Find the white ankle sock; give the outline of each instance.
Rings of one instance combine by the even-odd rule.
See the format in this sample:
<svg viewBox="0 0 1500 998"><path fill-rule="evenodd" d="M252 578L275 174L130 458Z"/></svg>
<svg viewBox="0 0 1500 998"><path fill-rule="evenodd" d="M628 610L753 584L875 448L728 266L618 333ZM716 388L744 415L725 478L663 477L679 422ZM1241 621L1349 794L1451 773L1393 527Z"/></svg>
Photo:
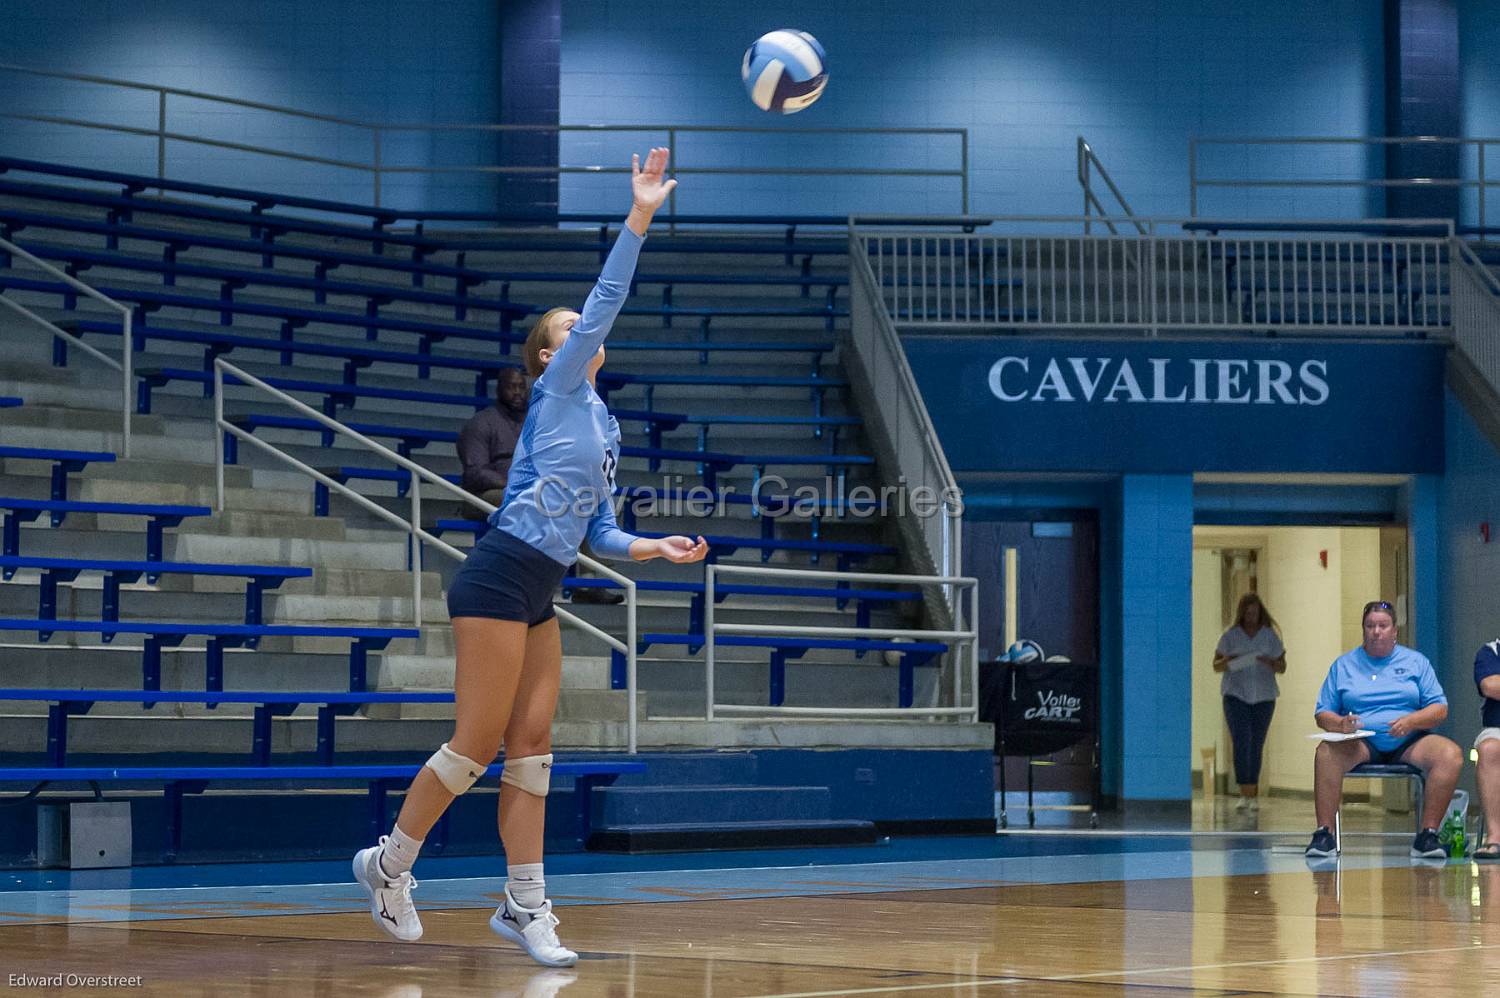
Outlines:
<svg viewBox="0 0 1500 998"><path fill-rule="evenodd" d="M528 909L535 909L541 906L546 898L542 863L509 865L507 886L511 896L519 906Z"/></svg>
<svg viewBox="0 0 1500 998"><path fill-rule="evenodd" d="M397 879L402 873L409 872L418 856L423 840L407 836L398 826L394 826L379 856L379 865L382 873L389 879Z"/></svg>

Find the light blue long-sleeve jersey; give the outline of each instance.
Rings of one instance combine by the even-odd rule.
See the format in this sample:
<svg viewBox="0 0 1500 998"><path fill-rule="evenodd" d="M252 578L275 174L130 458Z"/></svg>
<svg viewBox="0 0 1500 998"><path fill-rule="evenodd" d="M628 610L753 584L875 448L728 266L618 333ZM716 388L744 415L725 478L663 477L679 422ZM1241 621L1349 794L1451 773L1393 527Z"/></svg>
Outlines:
<svg viewBox="0 0 1500 998"><path fill-rule="evenodd" d="M1314 712L1328 711L1342 715L1358 715L1361 726L1377 731L1369 740L1373 748L1387 752L1399 746L1403 740L1384 731L1393 720L1434 704L1448 702L1429 660L1419 652L1398 643L1390 656L1380 659L1372 658L1361 645L1340 656L1332 665L1321 689Z"/></svg>
<svg viewBox="0 0 1500 998"><path fill-rule="evenodd" d="M589 363L603 343L627 297L643 239L627 227L622 230L570 334L535 383L513 461L503 504L491 517L490 523L566 566L574 562L585 535L594 554L613 559L629 559L629 547L636 537L619 529L611 502L620 445L620 428L586 377Z"/></svg>

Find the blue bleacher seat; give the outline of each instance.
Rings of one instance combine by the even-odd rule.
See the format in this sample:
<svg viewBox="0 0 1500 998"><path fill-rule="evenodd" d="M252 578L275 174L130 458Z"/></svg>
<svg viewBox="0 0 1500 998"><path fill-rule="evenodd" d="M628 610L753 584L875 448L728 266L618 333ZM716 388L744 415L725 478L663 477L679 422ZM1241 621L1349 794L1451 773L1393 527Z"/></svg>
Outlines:
<svg viewBox="0 0 1500 998"><path fill-rule="evenodd" d="M8 239L29 228L88 233L104 237L106 249L116 250L121 239L162 244L162 262L175 262L181 252L197 248L241 253L257 257L262 270L270 270L278 256L314 262L314 279L321 279L341 267L383 270L409 275L413 287L424 287L426 277L441 277L453 280L452 294L462 299L471 287L493 282L502 284L502 302L507 300L508 285L517 281L592 284L597 273L492 271L451 265L427 258L430 251L415 251L415 261L331 246L284 243L270 245L259 239L231 237L216 233L152 227L116 221L100 221L67 214L52 214L0 206L0 233ZM671 305L671 288L677 284L744 285L791 285L800 287L802 297L808 297L810 287L826 287L826 297L831 307L839 289L848 285L848 274L675 274L638 272L633 279L632 294L643 284L663 285L663 305Z"/></svg>
<svg viewBox="0 0 1500 998"><path fill-rule="evenodd" d="M849 467L873 465L874 459L865 455L830 454L820 455L790 454L732 454L708 451L621 446L620 457L646 459L651 471L658 470L663 461L696 463L701 466L705 487L716 490L716 476L742 464L755 467L757 480L763 477L765 468L775 466L825 466L831 474L843 475ZM455 444L458 436L455 431L357 422L344 422L345 427L368 436L398 440L397 452L409 458L413 451L434 443ZM265 414L248 414L228 418L230 423L250 434L262 428L298 430L321 433L324 446L332 445L331 432L322 424L310 418ZM226 431L224 444L225 462L231 464L237 461L237 438Z"/></svg>
<svg viewBox="0 0 1500 998"><path fill-rule="evenodd" d="M133 335L140 342L154 340L201 345L204 350L203 370L159 369L155 378L138 378L138 411L150 412L150 389L179 379L203 383L205 397L212 395L212 359L239 349L277 353L283 366L290 366L289 356L298 355L330 357L344 360L343 378L346 385L357 385L357 372L377 362L417 367L418 378L427 378L429 368L436 367L474 372L476 395L488 394L488 384L502 367L520 367L513 361L443 356L350 344L320 344L253 336L223 331L176 329L153 325L133 325ZM119 336L122 331L118 323L98 320L80 320L59 322L60 327L77 334L89 333ZM600 386L609 385L611 376L601 375ZM63 366L67 352L58 351ZM54 343L64 344L59 337Z"/></svg>
<svg viewBox="0 0 1500 998"><path fill-rule="evenodd" d="M378 314L362 314L330 308L318 308L301 305L235 301L97 282L90 285L100 293L135 307L138 322L148 313L163 308L203 311L218 314L220 325L231 326L235 317L248 316L281 320L281 339L290 343L296 329L311 323L352 327L364 330L367 340L376 340L380 330L408 333L420 337L419 350L430 349L430 345L451 337L497 343L500 355L510 353L510 346L524 343L524 336L511 331L515 317L531 313L531 306L521 306L502 312L498 328L482 329L443 322ZM75 307L78 294L72 287L61 282L17 276L8 272L0 272L0 287L61 296L65 308ZM290 363L289 352L282 363Z"/></svg>
<svg viewBox="0 0 1500 998"><path fill-rule="evenodd" d="M453 293L462 296L470 286L489 280L485 273L422 259L414 261L371 252L363 253L330 245L269 244L259 239L231 237L216 233L152 227L115 221L104 221L0 207L0 233L9 238L19 231L32 227L87 233L104 237L106 249L117 249L121 239L163 244L162 256L165 261L175 260L181 252L196 248L258 255L263 270L273 267L277 257L313 261L315 276L322 277L343 266L390 271L410 275L412 286L423 287L427 276L450 278L454 281Z"/></svg>
<svg viewBox="0 0 1500 998"><path fill-rule="evenodd" d="M374 228L378 229L404 216L390 209L291 195L242 189L204 183L160 178L150 178L121 172L53 163L14 157L0 157L0 173L23 172L87 180L119 186L121 196L128 197L151 190L171 191L218 199L235 200L249 202L252 213L259 214L277 207L290 207L330 214L352 214L371 217Z"/></svg>
<svg viewBox="0 0 1500 998"><path fill-rule="evenodd" d="M89 463L114 463L117 455L107 452L76 451L64 449L5 446L0 445L0 460L33 460L53 463L50 486L50 498L55 502L65 502L67 498L67 475L82 471Z"/></svg>
<svg viewBox="0 0 1500 998"><path fill-rule="evenodd" d="M851 600L857 603L855 627L865 628L870 626L872 603L916 602L922 599L920 591L867 589L809 586L789 586L719 583L715 589L715 603L723 603L732 595L768 597L776 596L798 599L834 599L840 610ZM636 580L637 591L690 593L688 633L701 633L704 626L705 583L698 581L676 581ZM561 588L565 597L573 590L587 588L623 588L618 582L602 578L582 578L571 575L564 578Z"/></svg>
<svg viewBox="0 0 1500 998"><path fill-rule="evenodd" d="M23 405L23 399L16 397L0 396L0 408L13 408Z"/></svg>
<svg viewBox="0 0 1500 998"><path fill-rule="evenodd" d="M91 633L111 638L120 634L136 634L146 637L142 660L143 687L157 690L160 686L161 649L179 646L189 636L209 637L205 675L205 688L210 691L223 690L223 653L226 648L252 646L267 637L319 637L346 638L350 640L350 691L358 692L367 689L367 652L382 649L393 639L420 637L417 628L292 625L260 625L134 621L51 620L0 618L0 631L34 631L41 635L56 633Z"/></svg>
<svg viewBox="0 0 1500 998"><path fill-rule="evenodd" d="M119 585L133 583L144 575L152 584L163 574L175 574L244 577L247 581L245 623L253 626L263 622L263 593L276 588L288 579L311 577L312 571L305 567L146 561L133 561L0 556L0 566L4 579L10 580L19 569L37 570L41 577L38 618L45 620L57 619L57 584L71 581L83 572L100 572L104 577L101 618L106 621L117 621L119 617Z"/></svg>
<svg viewBox="0 0 1500 998"><path fill-rule="evenodd" d="M335 717L347 716L368 704L453 703L454 693L441 691L320 692L254 691L205 692L191 691L148 691L113 689L52 689L0 688L0 701L49 703L47 751L50 765L60 767L66 765L68 717L87 714L96 703L139 703L149 709L159 703L202 704L211 710L222 704L254 704L251 752L256 766L269 766L271 755L271 721L276 717L288 715L301 705L317 705L317 756L320 765L332 765L335 748Z"/></svg>
<svg viewBox="0 0 1500 998"><path fill-rule="evenodd" d="M458 433L454 431L347 421L341 425L369 437L390 438L398 440L397 451L403 456L410 458L412 451L436 442L456 444ZM321 423L310 418L269 414L248 414L229 417L227 421L246 432L253 433L259 429L282 429L315 432L322 434L324 446L331 446L333 433ZM225 433L225 461L229 464L237 463L237 438Z"/></svg>
<svg viewBox="0 0 1500 998"><path fill-rule="evenodd" d="M768 561L777 550L796 551L808 554L812 562L816 563L822 554L836 555L838 571L847 571L851 566L871 557L896 555L896 549L887 545L846 542L837 542L723 535L706 535L705 539L710 546L706 561L712 563L721 555L730 555L742 547L757 549L762 552L762 561ZM431 530L436 536L448 531L480 535L489 528L485 522L457 519L438 519ZM654 538L670 536L662 532L634 531L640 536Z"/></svg>
<svg viewBox="0 0 1500 998"><path fill-rule="evenodd" d="M355 480L383 481L395 483L397 498L406 496L410 490L411 474L404 469L394 468L376 468L345 466L318 468L321 473L342 484ZM330 509L330 488L320 481L314 484L314 515L320 517L328 516ZM440 476L455 485L461 484L461 476L454 474ZM446 495L439 498L451 498Z"/></svg>
<svg viewBox="0 0 1500 998"><path fill-rule="evenodd" d="M878 504L873 501L865 503L851 501L834 496L809 497L763 493L758 489L753 492L734 491L716 492L705 489L666 489L644 486L624 486L616 489L616 494L626 499L620 511L620 523L623 529L635 532L641 511L660 513L664 507L681 515L704 516L716 514L721 504L749 506L753 518L760 520L762 540L775 540L777 519L789 515L807 516L813 541L819 541L823 516L868 516L879 514Z"/></svg>
<svg viewBox="0 0 1500 998"><path fill-rule="evenodd" d="M163 530L179 525L184 518L212 515L212 508L200 506L46 500L0 497L0 508L4 513L3 544L0 553L8 557L19 556L19 525L36 520L43 512L50 513L52 526L59 526L69 513L139 516L147 518L146 561L161 562Z"/></svg>
<svg viewBox="0 0 1500 998"><path fill-rule="evenodd" d="M914 669L929 664L949 649L947 643L915 641L905 642L877 639L741 635L717 635L715 646L768 648L771 652L769 676L768 704L777 707L785 702L785 661L797 659L814 649L853 651L857 653L888 651L901 655L898 670L898 704L902 707L912 707L915 694ZM637 652L643 655L653 644L686 645L689 654L695 654L705 643L704 632L691 633L646 633L637 638ZM624 688L626 663L623 653L612 649L612 686L617 689Z"/></svg>
<svg viewBox="0 0 1500 998"><path fill-rule="evenodd" d="M216 281L220 283L220 301L233 301L235 293L246 287L255 285L311 291L315 304L325 304L329 294L367 299L366 316L376 316L380 307L395 302L448 307L454 309L454 321L465 321L470 308L512 314L513 318L528 314L530 306L474 295L395 287L388 283L361 282L287 273L255 266L189 263L174 259L159 260L110 251L39 243L29 240L17 244L41 258L65 263L67 272L75 276L95 267L140 271L161 275L165 286L175 286L179 277Z"/></svg>
<svg viewBox="0 0 1500 998"><path fill-rule="evenodd" d="M339 239L363 240L378 248L390 244L406 247L413 251L425 251L437 245L433 240L383 232L359 226L286 216L268 216L256 211L247 211L175 201L136 198L93 191L80 187L0 180L0 194L21 199L57 202L106 210L112 220L130 221L138 213L167 216L201 222L229 225L243 225L268 248L274 245L276 237L289 233ZM156 186L156 181L145 181L150 186Z"/></svg>
<svg viewBox="0 0 1500 998"><path fill-rule="evenodd" d="M0 180L0 194L31 200L60 202L105 209L112 219L129 221L139 212L230 225L244 225L270 248L277 236L287 233L369 241L378 250L389 244L407 247L418 258L434 251L462 247L461 252L527 252L535 250L535 241L505 237L449 240L422 235L393 234L384 230L384 222L368 227L282 215L267 215L263 206L255 204L250 211L187 203L179 200L138 199L131 195L143 189L182 182L119 175L126 190L118 195L69 186ZM842 255L848 251L846 238L797 239L794 226L788 228L785 239L650 240L642 248L648 251L751 254L768 253L784 256L789 266L797 255L807 260L819 254ZM548 240L550 250L597 250L605 254L620 223L614 215L598 227L596 238L580 240ZM370 215L379 210L362 206L345 205L317 210ZM224 197L251 200L256 194L222 187ZM272 204L290 204L292 199L274 195L262 195ZM84 179L105 179L76 172L70 175Z"/></svg>
<svg viewBox="0 0 1500 998"><path fill-rule="evenodd" d="M772 539L726 535L704 536L710 547L706 561L712 564L720 555L732 555L741 547L761 550L762 562L768 562L773 554L779 550L808 553L815 564L821 554L837 555L837 571L847 571L852 565L869 557L896 555L896 549L887 545L863 543L802 540L776 538ZM641 531L640 536L657 538L669 535L657 532Z"/></svg>

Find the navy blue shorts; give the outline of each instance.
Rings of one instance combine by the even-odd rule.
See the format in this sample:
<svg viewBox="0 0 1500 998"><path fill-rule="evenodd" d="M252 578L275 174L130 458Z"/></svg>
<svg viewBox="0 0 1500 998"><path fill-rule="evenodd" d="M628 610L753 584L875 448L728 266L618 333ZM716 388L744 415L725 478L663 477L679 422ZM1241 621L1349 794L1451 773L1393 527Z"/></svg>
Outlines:
<svg viewBox="0 0 1500 998"><path fill-rule="evenodd" d="M1373 764L1390 765L1403 762L1401 756L1419 740L1432 732L1424 731L1415 732L1394 748L1387 750L1376 750L1373 745L1366 746L1370 756L1369 762Z"/></svg>
<svg viewBox="0 0 1500 998"><path fill-rule="evenodd" d="M522 622L534 626L554 617L553 596L567 569L540 551L500 529L492 527L483 535L459 570L448 590L447 599L450 618L477 617Z"/></svg>

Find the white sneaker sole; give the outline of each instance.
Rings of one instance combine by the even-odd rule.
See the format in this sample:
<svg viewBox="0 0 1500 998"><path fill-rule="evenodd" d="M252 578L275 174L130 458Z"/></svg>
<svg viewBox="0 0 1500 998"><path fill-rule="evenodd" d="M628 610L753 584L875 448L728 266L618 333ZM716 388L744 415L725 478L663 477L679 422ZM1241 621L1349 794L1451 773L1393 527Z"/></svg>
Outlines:
<svg viewBox="0 0 1500 998"><path fill-rule="evenodd" d="M372 921L386 934L392 938L402 942L414 942L421 938L422 932L420 925L415 935L409 937L398 934L389 921L381 916L376 906L376 894L374 886L366 879L365 872L369 861L364 858L368 849L356 853L352 863L352 870L355 879L365 890L369 898Z"/></svg>
<svg viewBox="0 0 1500 998"><path fill-rule="evenodd" d="M514 943L523 949L534 961L544 966L553 967L570 967L575 965L578 959L576 954L560 959L548 959L540 955L529 946L523 935L504 923L498 912L491 917L489 923L491 930L504 939Z"/></svg>

